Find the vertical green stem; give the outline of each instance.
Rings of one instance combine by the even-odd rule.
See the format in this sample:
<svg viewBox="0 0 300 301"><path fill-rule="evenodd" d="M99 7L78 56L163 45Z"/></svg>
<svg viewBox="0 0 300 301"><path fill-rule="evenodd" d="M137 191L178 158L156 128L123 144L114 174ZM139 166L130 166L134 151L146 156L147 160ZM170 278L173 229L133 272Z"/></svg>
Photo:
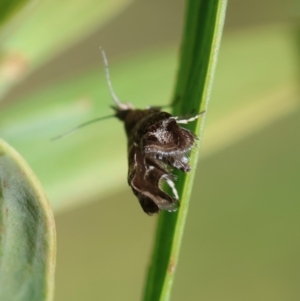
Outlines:
<svg viewBox="0 0 300 301"><path fill-rule="evenodd" d="M207 109L221 37L225 15L227 0L188 0L186 8L185 26L182 40L180 63L175 91L174 115L195 114L203 109ZM194 150L191 156L190 161L193 170L188 174L178 174L178 179L177 186L181 202L180 209L177 213L162 212L159 216L156 235L153 252L145 286L144 297L144 301L162 301L169 300L180 249L189 203L190 196L196 167L200 143L198 143L198 148ZM202 117L200 121L189 124L188 128L194 132L201 138L201 134L205 117Z"/></svg>

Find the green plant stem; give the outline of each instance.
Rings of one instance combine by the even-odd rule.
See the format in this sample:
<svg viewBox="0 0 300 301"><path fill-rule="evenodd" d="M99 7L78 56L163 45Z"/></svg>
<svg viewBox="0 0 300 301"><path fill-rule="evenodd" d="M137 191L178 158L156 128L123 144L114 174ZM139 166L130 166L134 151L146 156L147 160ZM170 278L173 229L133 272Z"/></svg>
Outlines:
<svg viewBox="0 0 300 301"><path fill-rule="evenodd" d="M194 114L201 111L203 108L207 109L221 37L225 15L227 1L215 0L208 1L202 0L187 0L187 6L185 24L181 53L180 66L177 78L177 84L175 90L174 115L182 116L186 114ZM198 146L193 152L190 159L190 163L193 168L189 174L178 174L178 179L177 186L181 202L180 209L177 213L162 212L159 217L154 247L145 287L144 296L145 301L169 300L179 255L180 249L189 203L194 176L197 163L200 142L199 140ZM204 116L199 121L189 124L188 128L197 134L200 140L203 129Z"/></svg>

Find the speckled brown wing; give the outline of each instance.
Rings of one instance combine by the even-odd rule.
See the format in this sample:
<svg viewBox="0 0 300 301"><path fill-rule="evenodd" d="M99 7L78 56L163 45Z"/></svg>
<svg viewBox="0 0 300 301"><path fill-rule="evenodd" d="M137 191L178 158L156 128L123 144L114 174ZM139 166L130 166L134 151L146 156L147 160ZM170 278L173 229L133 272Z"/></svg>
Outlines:
<svg viewBox="0 0 300 301"><path fill-rule="evenodd" d="M186 172L190 170L190 167L188 163L188 156L190 151L195 144L196 136L188 130L181 127L177 124L176 119L169 114L161 111L158 115L161 119L157 119L155 123L146 125L148 126L144 130L144 135L142 136L140 144L146 156L155 158L164 162L172 167Z"/></svg>
<svg viewBox="0 0 300 301"><path fill-rule="evenodd" d="M196 138L194 134L178 125L175 117L168 113L152 108L144 110L134 109L123 110L116 108L116 116L123 121L128 140L128 160L129 164L128 177L128 183L137 197L144 211L150 215L157 213L161 210L175 211L179 208L178 194L173 181L174 177L170 171L174 168L187 173L190 169L188 162L188 155L194 144ZM162 185L164 181L170 186L173 196L162 190Z"/></svg>
<svg viewBox="0 0 300 301"><path fill-rule="evenodd" d="M164 166L154 159L145 157L140 147L136 146L132 146L129 151L129 165L128 182L139 201L144 211L150 215L157 213L161 210L174 211L178 209L178 200L164 192L160 187L164 181L168 182L172 181L173 176Z"/></svg>

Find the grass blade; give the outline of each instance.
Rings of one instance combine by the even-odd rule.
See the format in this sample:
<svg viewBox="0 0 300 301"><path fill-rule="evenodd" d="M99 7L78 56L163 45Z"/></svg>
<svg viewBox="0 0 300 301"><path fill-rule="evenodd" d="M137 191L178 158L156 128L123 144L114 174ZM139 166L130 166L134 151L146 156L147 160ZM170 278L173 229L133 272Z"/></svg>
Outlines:
<svg viewBox="0 0 300 301"><path fill-rule="evenodd" d="M202 108L207 109L211 88L224 21L227 1L217 0L210 1L198 0L189 0L187 3L186 20L181 52L180 66L177 79L177 85L175 91L175 100L174 115L182 115L200 112ZM144 297L144 301L159 300L169 300L180 249L189 202L195 169L187 175L180 175L177 185L181 201L181 206L179 211L175 213L162 212L159 217L153 253L146 282ZM189 128L199 136L204 126L200 127L200 121L189 124ZM193 152L190 162L192 167L196 166L198 155L198 149Z"/></svg>

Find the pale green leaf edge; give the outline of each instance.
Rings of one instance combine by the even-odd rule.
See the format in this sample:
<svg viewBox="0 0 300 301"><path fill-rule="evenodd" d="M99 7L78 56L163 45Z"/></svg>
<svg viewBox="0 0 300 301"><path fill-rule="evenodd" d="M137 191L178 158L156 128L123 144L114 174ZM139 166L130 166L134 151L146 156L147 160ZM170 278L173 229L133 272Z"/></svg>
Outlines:
<svg viewBox="0 0 300 301"><path fill-rule="evenodd" d="M0 200L1 210L5 208L3 190L3 185L5 185L5 181L3 181L5 170L8 166L3 166L9 161L14 170L13 173L17 170L18 175L14 174L8 174L9 177L22 178L21 181L25 182L35 197L38 204L39 217L42 217L43 221L37 221L46 229L44 233L43 240L41 244L42 249L38 250L38 252L44 252L44 255L41 264L35 267L39 269L36 272L32 271L29 272L35 274L33 277L41 274L40 265L43 265L44 275L44 285L41 292L38 290L42 288L33 289L29 287L30 295L31 295L30 300L21 297L23 291L16 291L14 296L10 296L10 300L35 301L52 301L54 297L54 282L56 258L56 234L54 216L44 191L39 181L29 166L16 150L15 150L0 138ZM29 279L22 279L22 276L16 278L20 283L20 290L23 283ZM7 230L3 228L5 226L2 219L0 219L0 227L4 234ZM0 258L1 259L4 249L0 246ZM3 266L0 260L0 273ZM18 267L13 267L12 272L13 273ZM31 213L32 208L25 208ZM33 264L29 262L27 269ZM19 257L15 262L15 263L19 262ZM25 261L31 259L25 257ZM29 241L27 245L31 245ZM6 278L7 272L4 278ZM42 300L39 296L42 296Z"/></svg>

